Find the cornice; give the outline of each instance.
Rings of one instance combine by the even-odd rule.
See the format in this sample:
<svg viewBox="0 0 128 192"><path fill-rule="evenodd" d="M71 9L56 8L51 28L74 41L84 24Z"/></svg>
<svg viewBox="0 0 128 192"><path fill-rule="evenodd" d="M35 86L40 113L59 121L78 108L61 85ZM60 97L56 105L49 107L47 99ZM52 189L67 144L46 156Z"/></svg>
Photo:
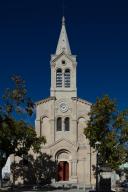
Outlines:
<svg viewBox="0 0 128 192"><path fill-rule="evenodd" d="M92 105L92 103L87 101L87 100L82 99L78 97L72 97L72 100L78 101L82 103L86 104L90 106Z"/></svg>
<svg viewBox="0 0 128 192"><path fill-rule="evenodd" d="M60 58L60 57L64 55L65 56L70 60L77 65L76 59L76 55L70 55L66 54L64 51L58 55L51 55L51 62L50 60L51 66L55 61L56 63L56 60Z"/></svg>
<svg viewBox="0 0 128 192"><path fill-rule="evenodd" d="M56 100L56 97L53 96L54 97L50 96L52 97L49 97L45 99L40 100L36 102L35 103L36 106L40 105L38 104L46 103L52 100Z"/></svg>

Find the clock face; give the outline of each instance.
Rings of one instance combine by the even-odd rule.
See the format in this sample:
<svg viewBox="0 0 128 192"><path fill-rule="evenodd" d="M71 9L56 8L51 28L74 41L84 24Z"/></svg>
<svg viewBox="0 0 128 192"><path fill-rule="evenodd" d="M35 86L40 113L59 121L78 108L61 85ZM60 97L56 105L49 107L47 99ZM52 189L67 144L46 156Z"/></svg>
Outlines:
<svg viewBox="0 0 128 192"><path fill-rule="evenodd" d="M60 105L60 110L63 112L67 112L68 111L68 107L66 103L65 102L61 102Z"/></svg>

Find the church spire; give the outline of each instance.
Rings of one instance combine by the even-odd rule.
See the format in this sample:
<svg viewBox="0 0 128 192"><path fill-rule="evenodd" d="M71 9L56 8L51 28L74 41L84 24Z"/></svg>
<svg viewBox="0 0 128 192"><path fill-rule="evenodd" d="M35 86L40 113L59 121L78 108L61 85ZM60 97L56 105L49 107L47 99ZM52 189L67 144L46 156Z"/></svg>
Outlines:
<svg viewBox="0 0 128 192"><path fill-rule="evenodd" d="M65 53L71 55L71 52L69 43L66 30L65 25L65 19L63 15L62 22L62 26L59 39L56 51L56 55L58 55L64 51Z"/></svg>

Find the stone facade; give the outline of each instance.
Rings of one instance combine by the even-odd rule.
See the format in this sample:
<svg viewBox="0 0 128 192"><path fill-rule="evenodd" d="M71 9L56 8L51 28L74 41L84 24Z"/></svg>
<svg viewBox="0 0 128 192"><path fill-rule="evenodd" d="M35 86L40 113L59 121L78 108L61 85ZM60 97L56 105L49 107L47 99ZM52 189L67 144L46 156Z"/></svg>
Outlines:
<svg viewBox="0 0 128 192"><path fill-rule="evenodd" d="M71 54L71 52L67 36L65 25L65 20L63 17L62 23L62 27L55 55L51 55L51 86L50 97L46 99L36 102L36 118L35 125L36 131L38 136L46 136L47 142L46 144L42 146L42 151L52 156L53 160L57 161L59 166L59 162L64 165L65 161L67 168L62 168L64 169L56 174L60 174L58 181L66 181L84 184L87 185L91 185L95 183L92 167L95 163L95 155L94 151L90 148L89 143L84 134L83 133L85 127L86 129L87 122L89 118L88 115L91 105L89 102L84 100L77 97L76 76L76 66L77 68L76 56ZM68 176L63 177L64 173Z"/></svg>

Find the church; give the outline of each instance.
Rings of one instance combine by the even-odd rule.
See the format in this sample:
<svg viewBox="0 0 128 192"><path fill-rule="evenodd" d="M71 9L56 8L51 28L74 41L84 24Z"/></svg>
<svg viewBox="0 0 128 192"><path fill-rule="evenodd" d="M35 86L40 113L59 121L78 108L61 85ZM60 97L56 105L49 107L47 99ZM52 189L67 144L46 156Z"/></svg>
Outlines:
<svg viewBox="0 0 128 192"><path fill-rule="evenodd" d="M51 68L51 81L50 96L47 98L36 102L36 114L35 127L37 135L46 137L47 143L42 146L42 152L51 155L53 160L57 161L58 166L56 171L57 173L57 178L54 182L67 182L72 183L83 184L87 186L92 186L95 182L94 173L92 168L95 163L95 155L94 151L90 146L88 141L83 133L84 129L87 125L87 122L89 118L88 114L90 110L91 103L78 97L77 96L77 85L76 80L77 64L76 55L73 55L71 51L66 30L65 22L65 18L63 16L61 30L55 54L51 56L50 66Z"/></svg>

